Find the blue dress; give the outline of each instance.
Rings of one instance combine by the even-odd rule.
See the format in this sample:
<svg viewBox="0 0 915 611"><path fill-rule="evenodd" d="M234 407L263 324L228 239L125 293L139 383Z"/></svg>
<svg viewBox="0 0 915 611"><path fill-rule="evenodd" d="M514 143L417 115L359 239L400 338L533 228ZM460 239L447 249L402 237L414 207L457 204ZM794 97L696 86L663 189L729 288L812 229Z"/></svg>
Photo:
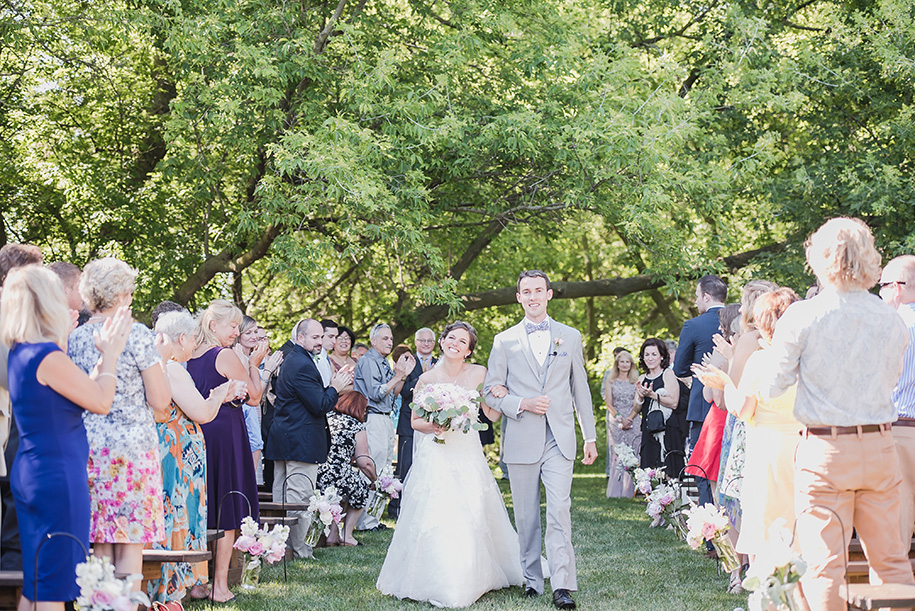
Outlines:
<svg viewBox="0 0 915 611"><path fill-rule="evenodd" d="M89 548L90 503L87 470L89 448L82 416L84 409L38 382L36 376L37 368L50 353L61 349L54 343L19 343L10 350L8 366L9 386L13 412L21 441L11 470L11 486L17 510L21 540L24 578L23 595L31 600L35 595L35 559L39 544L50 532L68 532ZM75 574L75 565L86 560L85 553L71 538L56 537L42 546L37 575L39 601L70 601L80 596Z"/></svg>

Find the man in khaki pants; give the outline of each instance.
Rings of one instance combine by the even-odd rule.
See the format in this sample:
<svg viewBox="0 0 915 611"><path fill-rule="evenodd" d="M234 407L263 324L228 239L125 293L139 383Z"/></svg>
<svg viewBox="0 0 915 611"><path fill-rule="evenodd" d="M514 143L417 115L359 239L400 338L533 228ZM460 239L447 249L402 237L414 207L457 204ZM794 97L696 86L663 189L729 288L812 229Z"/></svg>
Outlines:
<svg viewBox="0 0 915 611"><path fill-rule="evenodd" d="M840 218L829 220L809 238L806 249L807 260L824 290L811 299L791 305L777 323L771 349L770 371L763 373L763 395L777 396L797 382L794 416L805 426L795 456L795 498L797 540L808 568L800 583L812 611L829 611L846 608L838 590L843 582L848 540L854 527L866 552L872 584L890 583L915 584L907 553L896 526L899 522L901 474L891 429L897 415L891 396L900 374L908 337L906 326L895 310L868 291L879 280L881 260L868 227L858 219Z"/></svg>
<svg viewBox="0 0 915 611"><path fill-rule="evenodd" d="M893 427L893 436L895 440L902 478L900 490L900 523L901 535L905 545L910 546L915 526L915 256L905 255L892 260L884 267L879 285L881 298L897 310L908 328L909 343L904 357L902 374L893 393L893 401L899 417Z"/></svg>

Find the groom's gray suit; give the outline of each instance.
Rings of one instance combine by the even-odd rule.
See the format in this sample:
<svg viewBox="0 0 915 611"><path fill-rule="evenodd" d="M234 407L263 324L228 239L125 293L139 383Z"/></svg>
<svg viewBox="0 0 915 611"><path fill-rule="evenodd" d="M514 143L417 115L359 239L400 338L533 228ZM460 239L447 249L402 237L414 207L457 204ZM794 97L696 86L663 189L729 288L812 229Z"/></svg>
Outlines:
<svg viewBox="0 0 915 611"><path fill-rule="evenodd" d="M550 342L546 358L541 366L531 351L523 321L496 336L489 360L485 388L486 403L507 417L502 441L504 460L508 465L515 519L521 546L521 559L526 586L542 594L545 589L541 561L540 483L541 479L547 496L547 524L545 540L552 589L577 590L575 558L571 540L570 494L573 464L576 455L575 416L576 412L585 439L596 439L595 421L582 348L582 337L579 331L550 319ZM548 395L550 403L545 416L520 410L521 399ZM504 385L510 394L497 400L489 391L491 386Z"/></svg>

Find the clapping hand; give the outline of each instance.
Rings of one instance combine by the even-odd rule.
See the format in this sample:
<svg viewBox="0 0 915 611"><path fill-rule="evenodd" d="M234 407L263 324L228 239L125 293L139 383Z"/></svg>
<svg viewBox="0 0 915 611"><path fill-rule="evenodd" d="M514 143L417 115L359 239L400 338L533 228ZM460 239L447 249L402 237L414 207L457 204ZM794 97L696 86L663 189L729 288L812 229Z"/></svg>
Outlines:
<svg viewBox="0 0 915 611"><path fill-rule="evenodd" d="M278 350L269 355L271 356L267 358L264 369L267 373L271 375L276 372L280 365L283 361L284 355L282 351Z"/></svg>
<svg viewBox="0 0 915 611"><path fill-rule="evenodd" d="M694 373L705 386L719 390L723 390L728 384L733 384L727 373L710 363L704 362L701 364L694 364L691 369Z"/></svg>
<svg viewBox="0 0 915 611"><path fill-rule="evenodd" d="M415 367L415 358L408 352L404 352L395 364L394 371L395 375L401 378L406 378Z"/></svg>
<svg viewBox="0 0 915 611"><path fill-rule="evenodd" d="M249 355L249 365L257 368L265 358L269 349L269 345L267 340L259 340Z"/></svg>
<svg viewBox="0 0 915 611"><path fill-rule="evenodd" d="M155 342L155 347L160 355L160 359L166 362L170 360L174 353L172 344L164 334L160 333L156 335Z"/></svg>
<svg viewBox="0 0 915 611"><path fill-rule="evenodd" d="M714 349L720 353L726 360L730 361L733 357L733 344L724 338L722 334L718 333L713 336Z"/></svg>
<svg viewBox="0 0 915 611"><path fill-rule="evenodd" d="M108 318L100 330L94 332L94 342L97 349L105 356L118 357L124 349L132 327L133 321L131 310L124 305L118 309L113 317Z"/></svg>
<svg viewBox="0 0 915 611"><path fill-rule="evenodd" d="M338 393L342 391L345 388L351 385L353 381L354 368L351 366L344 366L335 372L331 380L330 385L336 389Z"/></svg>
<svg viewBox="0 0 915 611"><path fill-rule="evenodd" d="M226 382L212 389L208 395L208 399L215 399L220 405L227 402L244 397L247 392L247 385L244 381L231 379Z"/></svg>

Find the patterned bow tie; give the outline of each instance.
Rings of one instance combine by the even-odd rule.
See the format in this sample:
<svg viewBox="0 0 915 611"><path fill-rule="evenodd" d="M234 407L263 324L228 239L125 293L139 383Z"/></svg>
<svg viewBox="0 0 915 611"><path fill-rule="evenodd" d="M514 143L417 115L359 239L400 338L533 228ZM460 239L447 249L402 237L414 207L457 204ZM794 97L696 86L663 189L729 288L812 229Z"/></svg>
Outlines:
<svg viewBox="0 0 915 611"><path fill-rule="evenodd" d="M538 324L535 324L525 321L525 328L528 335L537 331L549 331L549 319L545 319Z"/></svg>

